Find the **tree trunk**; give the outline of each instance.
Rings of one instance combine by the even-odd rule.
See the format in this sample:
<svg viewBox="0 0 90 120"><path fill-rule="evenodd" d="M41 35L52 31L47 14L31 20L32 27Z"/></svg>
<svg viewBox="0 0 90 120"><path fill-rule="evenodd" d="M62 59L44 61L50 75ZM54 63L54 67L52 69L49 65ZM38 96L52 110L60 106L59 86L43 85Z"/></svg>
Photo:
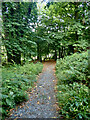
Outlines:
<svg viewBox="0 0 90 120"><path fill-rule="evenodd" d="M70 55L70 53L74 53L74 47L72 45L68 45L68 55Z"/></svg>
<svg viewBox="0 0 90 120"><path fill-rule="evenodd" d="M65 52L65 48L64 46L63 56L67 55L66 54Z"/></svg>
<svg viewBox="0 0 90 120"><path fill-rule="evenodd" d="M13 56L14 54L13 59L13 61L17 64L21 64L21 53L19 51L17 55L17 53L13 51Z"/></svg>
<svg viewBox="0 0 90 120"><path fill-rule="evenodd" d="M39 57L39 61L42 62L42 58L40 54Z"/></svg>
<svg viewBox="0 0 90 120"><path fill-rule="evenodd" d="M29 53L29 58L31 58L31 53Z"/></svg>
<svg viewBox="0 0 90 120"><path fill-rule="evenodd" d="M7 26L8 22L7 18L9 17L8 13L6 17L4 14L3 15L3 21L4 25L3 23L4 29L4 35L5 35L4 39L5 43L4 42L7 52L7 58L8 62L14 63L13 62L13 61L17 64L21 64L21 53L19 53L19 50L17 55L13 50L13 47L12 49L10 48L9 47L9 43L8 45L7 47L6 42L7 41L10 43L12 40L12 38L15 38L17 41L16 36L16 34L14 35L15 34L11 35L12 34L8 28ZM4 11L2 13L5 13L7 10L7 5L6 4L8 3L3 3L3 6L6 8L2 9ZM14 14L14 10L11 6L10 11L11 16L15 15ZM9 48L10 50L11 51L13 52L9 53ZM19 4L20 3L16 4L19 5ZM18 7L17 8L18 10ZM12 18L13 18L13 17L12 16ZM5 23L6 23L6 24L5 25ZM14 44L14 41L13 42ZM12 44L12 43L11 42L11 44ZM17 50L17 49L16 48L16 50Z"/></svg>
<svg viewBox="0 0 90 120"><path fill-rule="evenodd" d="M61 58L63 58L63 47L62 45L61 54Z"/></svg>
<svg viewBox="0 0 90 120"><path fill-rule="evenodd" d="M57 59L57 52L55 48L55 62Z"/></svg>
<svg viewBox="0 0 90 120"><path fill-rule="evenodd" d="M37 44L37 60L39 60L39 44Z"/></svg>
<svg viewBox="0 0 90 120"><path fill-rule="evenodd" d="M41 58L40 47L38 43L37 46L37 61L38 59L41 63L42 61L42 56Z"/></svg>
<svg viewBox="0 0 90 120"><path fill-rule="evenodd" d="M61 48L59 48L59 60L61 57Z"/></svg>

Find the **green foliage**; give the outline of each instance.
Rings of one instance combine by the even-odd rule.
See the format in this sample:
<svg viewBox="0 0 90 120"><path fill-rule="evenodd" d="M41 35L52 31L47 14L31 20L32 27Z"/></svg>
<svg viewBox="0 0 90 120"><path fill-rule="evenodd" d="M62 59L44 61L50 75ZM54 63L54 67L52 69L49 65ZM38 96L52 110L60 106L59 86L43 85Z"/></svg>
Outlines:
<svg viewBox="0 0 90 120"><path fill-rule="evenodd" d="M88 62L88 52L85 52L81 53L76 53L70 56L67 56L62 59L58 60L57 59L56 69L56 73L58 80L57 91L58 89L57 96L60 108L60 113L64 115L65 118L70 119L83 119L87 120L89 117L89 93L88 89L89 85L89 79Z"/></svg>
<svg viewBox="0 0 90 120"><path fill-rule="evenodd" d="M79 83L82 82L88 84L89 82L87 78L89 76L88 69L88 52L84 52L82 53L76 53L70 56L67 56L62 59L58 60L57 61L56 69L57 69L56 73L58 78L59 78L59 82L62 82L67 84L75 82L75 81Z"/></svg>
<svg viewBox="0 0 90 120"><path fill-rule="evenodd" d="M50 2L48 7L48 2L43 12L43 16L41 13L41 22L44 27L48 37L47 36L47 40L49 44L49 53L51 50L55 51L56 49L57 54L61 52L62 55L59 56L62 58L64 58L61 56L65 56L67 54L74 53L74 49L75 47L75 52L79 52L84 51L87 49L88 41L89 23L87 19L88 18L89 10L89 6L88 2L83 3L83 2L76 3L70 2L60 2L52 3ZM72 46L72 50L70 49L70 45ZM63 51L62 46L64 46L64 50ZM60 49L61 48L60 52L58 49Z"/></svg>
<svg viewBox="0 0 90 120"><path fill-rule="evenodd" d="M57 90L58 88L58 93L57 95L59 103L59 105L61 108L60 112L67 118L70 119L76 119L74 120L78 119L76 120L81 119L88 119L89 115L89 101L88 97L89 99L89 94L88 87L84 86L86 85L79 84L75 82L72 84L66 85L62 84L64 85L58 85Z"/></svg>
<svg viewBox="0 0 90 120"><path fill-rule="evenodd" d="M43 55L45 57L50 53L57 57L59 54L59 58L62 58L68 54L69 55L71 54L69 53L74 53L74 48L76 53L78 50L79 52L84 51L88 48L87 47L89 39L89 18L88 20L89 12L89 3L87 2L55 2L48 2L45 8L43 3L23 2L3 2L2 5L2 12L3 24L2 31L3 45L4 45L6 49L8 62L12 62L12 59L15 63L19 64L21 63L21 59L22 57L25 61L28 57L29 58L38 56L36 57L41 61ZM70 46L72 46L71 50Z"/></svg>
<svg viewBox="0 0 90 120"><path fill-rule="evenodd" d="M28 100L28 95L26 91L31 91L31 89L33 85L34 82L36 82L36 75L39 74L40 71L41 73L43 65L40 63L35 64L33 63L28 63L23 66L18 66L18 65L3 67L2 70L2 96L1 94L2 100L2 111L3 117L7 115L7 112L6 111L14 107L15 105L20 103L24 101L24 100Z"/></svg>
<svg viewBox="0 0 90 120"><path fill-rule="evenodd" d="M77 41L73 46L74 46L74 50L78 51L76 52L81 52L86 50L88 46L88 42L85 40L79 40L81 41Z"/></svg>
<svg viewBox="0 0 90 120"><path fill-rule="evenodd" d="M33 35L32 29L36 28L35 27L35 23L37 20L37 8L36 3L30 2L31 3L19 2L15 2L17 3L13 2L12 3L10 2L3 2L2 5L2 10L3 26L3 34L2 32L3 43L5 47L7 52L8 62L12 62L12 59L17 65L18 63L20 64L21 57L21 53L26 55L25 56L29 55L28 56L34 52L35 55L36 49L36 44L32 39L32 33ZM31 26L30 24L31 22Z"/></svg>

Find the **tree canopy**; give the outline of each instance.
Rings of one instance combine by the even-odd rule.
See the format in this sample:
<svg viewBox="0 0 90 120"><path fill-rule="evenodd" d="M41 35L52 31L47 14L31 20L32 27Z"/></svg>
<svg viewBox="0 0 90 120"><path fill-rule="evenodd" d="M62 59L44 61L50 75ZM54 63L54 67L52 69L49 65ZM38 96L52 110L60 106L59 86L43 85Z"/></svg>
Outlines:
<svg viewBox="0 0 90 120"><path fill-rule="evenodd" d="M45 58L48 56L46 55L52 54L54 59L56 60L58 58L62 58L66 55L70 55L72 53L76 52L80 52L87 49L87 48L89 37L88 32L89 34L89 18L88 20L89 12L89 3L87 2L48 2L45 6L44 4L41 10L42 2L41 4L34 2L3 2L2 5L3 28L2 36L3 42L3 46L4 44L7 54L8 62L14 62L18 64L21 64L21 58L25 60L26 59L35 57L41 61Z"/></svg>

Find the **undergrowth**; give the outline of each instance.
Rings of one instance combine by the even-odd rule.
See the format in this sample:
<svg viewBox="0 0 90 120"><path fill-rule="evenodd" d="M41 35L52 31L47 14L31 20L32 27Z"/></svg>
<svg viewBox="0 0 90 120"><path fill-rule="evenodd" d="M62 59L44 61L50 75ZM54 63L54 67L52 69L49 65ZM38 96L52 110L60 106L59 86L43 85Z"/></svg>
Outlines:
<svg viewBox="0 0 90 120"><path fill-rule="evenodd" d="M2 94L0 95L2 99L2 114L3 118L9 114L9 110L15 106L15 105L20 103L26 100L26 101L28 100L28 96L27 92L28 90L31 91L31 89L36 81L36 76L42 71L43 65L40 63L35 64L31 63L30 64L28 63L22 66L18 65L17 65L5 67L2 67Z"/></svg>
<svg viewBox="0 0 90 120"><path fill-rule="evenodd" d="M60 114L62 114L65 118L70 119L76 120L83 119L88 120L89 118L89 90L88 92L89 84L89 79L88 62L88 52L84 52L82 53L76 53L70 56L67 56L63 59L57 60L56 67L56 74L58 79L57 90L58 90L57 95L59 105L61 109L60 110Z"/></svg>

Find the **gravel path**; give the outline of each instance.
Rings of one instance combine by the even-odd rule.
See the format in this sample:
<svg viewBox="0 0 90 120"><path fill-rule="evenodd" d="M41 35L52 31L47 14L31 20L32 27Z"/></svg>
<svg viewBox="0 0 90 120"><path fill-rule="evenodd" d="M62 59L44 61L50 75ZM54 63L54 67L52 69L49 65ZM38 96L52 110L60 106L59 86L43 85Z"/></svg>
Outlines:
<svg viewBox="0 0 90 120"><path fill-rule="evenodd" d="M56 94L54 89L56 82L54 74L55 72L55 62L49 62L51 61L43 63L44 65L44 67L42 73L39 75L38 80L38 81L35 87L30 94L30 98L29 101L26 102L21 105L23 106L20 106L16 109L18 110L13 110L12 114L10 118L17 118L15 117L22 118L57 118L58 116L58 111L57 113L56 108L57 110L56 105L57 107L56 103L55 94Z"/></svg>

